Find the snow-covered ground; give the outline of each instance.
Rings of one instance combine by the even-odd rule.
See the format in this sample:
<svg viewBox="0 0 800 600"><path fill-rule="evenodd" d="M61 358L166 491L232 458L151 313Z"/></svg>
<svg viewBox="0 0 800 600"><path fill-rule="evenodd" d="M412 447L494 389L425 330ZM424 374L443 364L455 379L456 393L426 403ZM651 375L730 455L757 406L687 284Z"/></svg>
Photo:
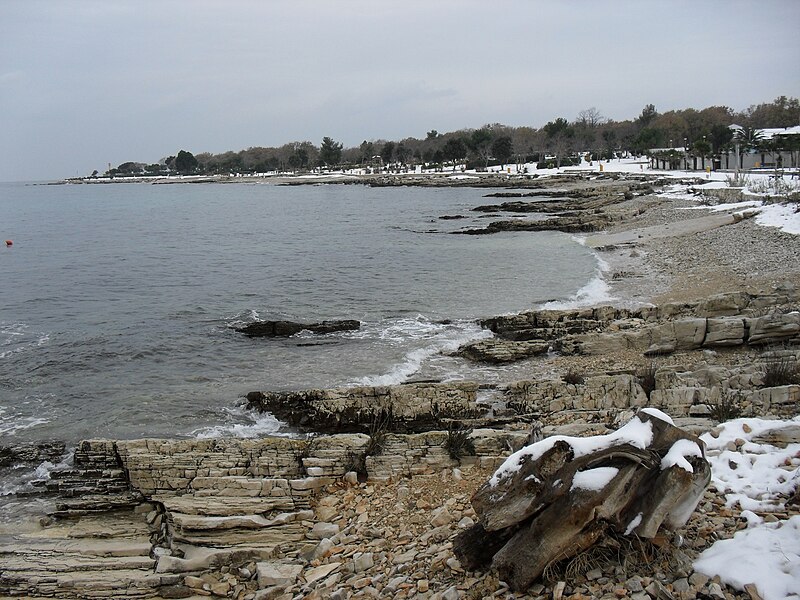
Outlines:
<svg viewBox="0 0 800 600"><path fill-rule="evenodd" d="M581 165L554 169L538 169L535 162L518 165L511 164L504 167L489 167L488 172L496 174L514 176L524 174L545 177L566 173L598 174L608 173L647 174L675 180L676 184L667 188L660 196L673 199L700 201L698 194L708 190L732 187L733 173L720 171L707 172L651 169L647 158L624 158L607 161L582 161ZM762 226L777 227L787 233L800 235L800 205L793 203L767 203L765 198L783 195L789 192L800 192L800 179L797 174L785 174L776 180L774 171L742 173L740 179L742 194L753 198L749 201L733 204L718 204L711 208L716 211L740 212L744 209L752 209L758 212L755 222ZM439 175L455 180L478 179L480 174L473 170L466 170L463 165L452 172L448 169L442 172L423 171L420 167L398 176L413 176L422 174ZM705 183L688 186L676 181L690 179L704 179ZM346 170L347 175L365 175L365 169ZM335 173L328 173L321 175L307 175L306 178L322 177L331 178ZM710 208L699 204L696 208ZM780 193L776 194L776 186Z"/></svg>
<svg viewBox="0 0 800 600"><path fill-rule="evenodd" d="M767 432L787 430L800 428L800 416L793 419L780 421L751 418L738 419L721 425L713 432L700 437L706 444L706 455L712 467L712 486L725 496L727 506L741 510L741 517L747 520L747 529L737 532L732 539L718 541L700 555L694 564L695 570L710 576L718 575L723 583L740 590L747 584L754 584L764 600L800 600L800 514L787 519L768 522L754 512L767 513L784 510L786 500L800 484L800 443L789 443L783 448L757 439Z"/></svg>
<svg viewBox="0 0 800 600"><path fill-rule="evenodd" d="M793 203L765 203L766 196L776 197L775 186L782 192L800 192L800 179L790 174L785 174L777 180L773 172L766 171L758 173L749 173L741 177L743 185L742 194L752 197L751 201L733 204L722 204L713 206L711 210L720 211L738 212L748 208L757 210L756 221L759 225L778 228L787 233L800 235L800 205ZM694 185L689 190L685 184L677 184L668 188L661 196L676 199L698 200L696 192L731 187L732 173L715 171L709 173L683 170L669 171L650 169L647 159L630 158L588 163L584 161L580 166L557 169L536 169L535 164L525 164L526 172L541 175L554 175L560 172L577 172L596 171L599 175L601 163L605 173L647 173L675 179L698 178L707 179L706 183ZM516 173L516 167L511 165L511 174ZM706 206L699 206L696 208L709 208Z"/></svg>

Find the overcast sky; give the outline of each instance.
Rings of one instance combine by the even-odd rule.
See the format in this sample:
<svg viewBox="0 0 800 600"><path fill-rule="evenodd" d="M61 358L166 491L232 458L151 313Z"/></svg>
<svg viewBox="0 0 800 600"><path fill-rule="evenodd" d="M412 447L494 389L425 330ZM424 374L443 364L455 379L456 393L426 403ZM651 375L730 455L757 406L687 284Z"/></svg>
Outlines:
<svg viewBox="0 0 800 600"><path fill-rule="evenodd" d="M364 140L422 137L432 128L442 132L497 122L538 127L559 115L573 121L579 111L594 106L605 116L620 120L637 116L648 102L660 110L725 104L737 110L784 95L800 97L800 4L797 0L727 1L631 1L437 0L136 1L0 0L0 180L15 181L83 175L128 161L154 162L179 150L219 152L307 139L317 144L328 135L350 147Z"/></svg>

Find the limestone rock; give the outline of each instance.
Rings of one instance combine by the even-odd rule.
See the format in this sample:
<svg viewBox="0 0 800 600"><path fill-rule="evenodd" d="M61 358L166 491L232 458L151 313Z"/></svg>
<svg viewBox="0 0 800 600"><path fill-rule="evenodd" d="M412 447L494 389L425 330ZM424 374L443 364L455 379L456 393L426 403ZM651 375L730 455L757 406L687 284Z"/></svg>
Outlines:
<svg viewBox="0 0 800 600"><path fill-rule="evenodd" d="M744 319L735 317L727 318L709 318L708 322L706 339L703 344L706 347L735 346L743 344L745 340L745 324Z"/></svg>
<svg viewBox="0 0 800 600"><path fill-rule="evenodd" d="M260 588L266 588L272 586L285 586L294 585L303 569L302 565L276 562L260 562L256 564L258 584Z"/></svg>
<svg viewBox="0 0 800 600"><path fill-rule="evenodd" d="M800 312L793 312L786 314L774 314L746 320L747 327L749 332L748 343L752 345L759 344L767 344L780 342L800 336Z"/></svg>
<svg viewBox="0 0 800 600"><path fill-rule="evenodd" d="M293 426L325 433L366 432L378 419L386 430L400 432L426 431L439 428L440 419L461 419L480 416L485 412L476 405L478 384L467 382L453 383L422 383L397 386L374 386L291 392L252 392L247 395L249 406L258 411L270 413Z"/></svg>
<svg viewBox="0 0 800 600"><path fill-rule="evenodd" d="M474 361L495 364L500 364L514 362L533 356L544 354L548 351L550 344L546 342L534 341L516 341L496 339L489 339L469 343L460 347L457 354Z"/></svg>

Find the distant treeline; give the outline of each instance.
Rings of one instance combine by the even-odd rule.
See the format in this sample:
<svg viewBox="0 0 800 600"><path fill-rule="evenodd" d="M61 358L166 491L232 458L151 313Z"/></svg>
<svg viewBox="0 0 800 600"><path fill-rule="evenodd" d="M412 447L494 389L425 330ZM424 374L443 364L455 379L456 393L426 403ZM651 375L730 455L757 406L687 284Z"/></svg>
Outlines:
<svg viewBox="0 0 800 600"><path fill-rule="evenodd" d="M362 167L374 170L409 168L420 164L442 168L466 163L470 169L511 163L552 162L560 166L577 153L591 153L594 157L608 158L621 153L643 154L652 149L682 147L699 156L714 156L731 148L733 139L732 123L750 130L800 125L800 101L783 95L772 102L754 105L740 112L725 106L714 106L698 110L691 108L660 113L653 104L646 105L639 116L631 120L615 121L606 118L594 107L581 111L573 121L560 116L539 128L524 126L514 127L492 123L477 129L466 129L445 133L431 130L422 139L411 137L400 140L366 140L356 147L348 148L326 136L318 146L309 141L293 142L277 147L253 147L236 152L194 154L183 150L156 163L125 162L105 174L112 176L176 173L187 174L237 174L309 171L316 168L349 168Z"/></svg>

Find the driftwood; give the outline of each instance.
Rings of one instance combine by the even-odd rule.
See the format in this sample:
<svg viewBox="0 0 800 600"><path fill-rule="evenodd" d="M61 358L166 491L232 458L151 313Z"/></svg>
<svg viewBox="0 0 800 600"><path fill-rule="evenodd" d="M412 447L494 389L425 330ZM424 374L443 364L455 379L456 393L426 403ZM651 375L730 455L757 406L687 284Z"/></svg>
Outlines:
<svg viewBox="0 0 800 600"><path fill-rule="evenodd" d="M710 468L703 455L703 441L675 427L663 413L645 409L616 433L592 438L570 438L559 436L544 439L513 454L473 496L472 504L479 518L478 523L458 536L454 542L454 551L464 567L471 570L492 565L515 591L524 591L538 578L549 564L571 557L596 543L610 527L622 534L653 538L661 526L672 529L683 526L697 505L710 479Z"/></svg>

